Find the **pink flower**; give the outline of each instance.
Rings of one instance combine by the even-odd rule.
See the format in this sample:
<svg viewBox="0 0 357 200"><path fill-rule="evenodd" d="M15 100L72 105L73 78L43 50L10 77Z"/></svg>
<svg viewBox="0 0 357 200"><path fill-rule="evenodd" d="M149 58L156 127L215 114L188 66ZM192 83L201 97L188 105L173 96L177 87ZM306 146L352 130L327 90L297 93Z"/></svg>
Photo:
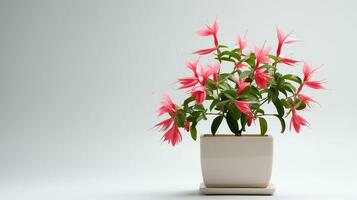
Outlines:
<svg viewBox="0 0 357 200"><path fill-rule="evenodd" d="M201 49L194 52L193 51L194 54L203 55L209 54L217 50L216 46L215 48L214 46L213 48Z"/></svg>
<svg viewBox="0 0 357 200"><path fill-rule="evenodd" d="M308 96L301 94L299 94L297 95L298 99L299 99L308 106L311 107L311 103L314 102L312 103L317 103L315 100Z"/></svg>
<svg viewBox="0 0 357 200"><path fill-rule="evenodd" d="M246 87L250 85L250 83L246 82L245 83L246 78L244 78L241 80L237 79L239 78L234 78L235 81L238 85L237 91L237 95L239 95Z"/></svg>
<svg viewBox="0 0 357 200"><path fill-rule="evenodd" d="M210 75L211 76L214 72L214 71L209 65L207 67L203 67L201 66L199 74L198 72L199 77L199 81L202 86L204 86L206 83Z"/></svg>
<svg viewBox="0 0 357 200"><path fill-rule="evenodd" d="M164 141L168 141L168 143L170 143L174 146L183 139L177 125L175 121L176 113L176 107L177 107L172 101L170 97L165 92L164 96L164 99L165 100L161 101L161 106L159 109L159 116L165 113L167 113L171 116L169 118L162 121L155 125L155 127L160 127L161 125L161 130L165 132L162 138Z"/></svg>
<svg viewBox="0 0 357 200"><path fill-rule="evenodd" d="M199 62L199 57L197 57L192 61L186 62L186 67L192 70L194 74L195 77L198 77L197 70L197 66Z"/></svg>
<svg viewBox="0 0 357 200"><path fill-rule="evenodd" d="M218 37L217 39L218 25L217 20L215 20L212 25L207 25L203 28L198 31L197 34L201 36L210 36L212 35L214 39L214 43L217 48L218 46Z"/></svg>
<svg viewBox="0 0 357 200"><path fill-rule="evenodd" d="M187 119L184 124L184 128L188 133L190 129L190 123Z"/></svg>
<svg viewBox="0 0 357 200"><path fill-rule="evenodd" d="M303 84L311 88L316 89L322 89L324 88L322 84L324 83L321 81L308 81Z"/></svg>
<svg viewBox="0 0 357 200"><path fill-rule="evenodd" d="M300 62L300 61L289 58L280 58L282 63L286 64L290 66L294 66L296 63Z"/></svg>
<svg viewBox="0 0 357 200"><path fill-rule="evenodd" d="M292 124L294 128L297 133L299 133L301 129L301 126L307 126L309 124L304 118L297 114L295 107L292 107L291 109L292 113L292 117L290 123L290 131L292 126Z"/></svg>
<svg viewBox="0 0 357 200"><path fill-rule="evenodd" d="M279 58L279 54L280 55L283 44L288 44L293 43L299 40L296 39L291 37L290 36L289 38L290 34L287 34L287 35L282 32L279 28L280 27L276 27L277 32L278 42L277 55Z"/></svg>
<svg viewBox="0 0 357 200"><path fill-rule="evenodd" d="M304 78L303 80L304 82L309 81L314 73L319 70L319 68L315 68L313 69L308 63L304 62L303 71Z"/></svg>
<svg viewBox="0 0 357 200"><path fill-rule="evenodd" d="M236 63L235 66L235 70L237 70L243 68L245 66L249 66L245 63L239 62L241 63Z"/></svg>
<svg viewBox="0 0 357 200"><path fill-rule="evenodd" d="M221 67L220 63L218 62L216 62L213 67L209 65L208 65L211 69L211 73L213 77L213 79L216 83L218 80L218 73Z"/></svg>
<svg viewBox="0 0 357 200"><path fill-rule="evenodd" d="M243 38L242 39L240 35L237 36L236 44L239 48L239 49L243 51L243 49L245 49L247 45L247 41L245 37Z"/></svg>
<svg viewBox="0 0 357 200"><path fill-rule="evenodd" d="M169 128L174 121L174 119L175 118L171 117L167 119L162 121L155 125L155 127L161 127L161 129L159 130L165 131Z"/></svg>
<svg viewBox="0 0 357 200"><path fill-rule="evenodd" d="M196 85L199 81L197 77L182 77L184 78L179 78L178 81L180 82L181 86L179 89L182 89L192 87Z"/></svg>
<svg viewBox="0 0 357 200"><path fill-rule="evenodd" d="M272 78L271 75L268 74L265 69L256 69L255 72L254 76L256 84L261 88L266 88L268 80Z"/></svg>
<svg viewBox="0 0 357 200"><path fill-rule="evenodd" d="M254 51L256 58L256 62L255 69L257 69L260 63L268 63L270 61L268 55L271 50L271 47L265 47L264 49L264 45L262 48L257 48L259 47L255 46L255 51Z"/></svg>
<svg viewBox="0 0 357 200"><path fill-rule="evenodd" d="M324 83L324 82L320 80L318 81L312 81L310 80L312 76L319 68L315 68L313 69L309 64L305 62L303 68L303 72L304 76L302 84L301 83L298 89L297 94L299 94L303 87L305 85L311 88L316 89L322 89L324 88L322 84Z"/></svg>
<svg viewBox="0 0 357 200"><path fill-rule="evenodd" d="M252 123L254 119L254 116L253 115L249 115L248 118L247 123L248 127L251 126Z"/></svg>
<svg viewBox="0 0 357 200"><path fill-rule="evenodd" d="M182 89L192 87L196 85L199 81L197 70L197 66L199 61L199 58L197 58L194 60L186 63L186 66L193 71L194 75L193 77L187 77L179 78L178 81L180 82L181 86L179 89Z"/></svg>
<svg viewBox="0 0 357 200"><path fill-rule="evenodd" d="M253 102L247 101L243 101L235 100L235 104L238 109L243 113L249 116L253 116L253 114L250 108L249 109L249 105Z"/></svg>
<svg viewBox="0 0 357 200"><path fill-rule="evenodd" d="M192 92L192 96L195 97L196 101L196 104L202 104L204 101L206 97L206 90L205 86L198 86L194 88L193 88Z"/></svg>
<svg viewBox="0 0 357 200"><path fill-rule="evenodd" d="M161 107L158 110L158 115L161 116L162 114L169 113L175 113L176 111L176 106L172 101L168 94L166 93L164 93L164 100L159 103L161 103Z"/></svg>
<svg viewBox="0 0 357 200"><path fill-rule="evenodd" d="M177 122L174 122L172 127L165 132L162 138L164 142L167 141L168 141L169 145L171 142L172 146L174 146L179 143L182 139L182 136L180 132L176 123Z"/></svg>

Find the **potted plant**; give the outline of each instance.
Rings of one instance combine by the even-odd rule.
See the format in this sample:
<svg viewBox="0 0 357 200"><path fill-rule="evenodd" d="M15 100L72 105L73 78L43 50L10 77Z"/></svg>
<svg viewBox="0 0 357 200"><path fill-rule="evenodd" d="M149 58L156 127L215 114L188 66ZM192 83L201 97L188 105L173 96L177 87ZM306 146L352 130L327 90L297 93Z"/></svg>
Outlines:
<svg viewBox="0 0 357 200"><path fill-rule="evenodd" d="M174 146L183 139L179 129L182 128L191 134L192 139L197 140L196 125L210 115L214 116L211 126L211 134L202 135L200 140L201 148L201 161L203 178L205 186L211 188L265 188L269 186L272 168L273 142L272 136L266 134L268 129L267 117L272 117L280 121L282 134L286 128L285 118L290 117L290 128L299 133L302 126L307 126L308 122L298 113L309 107L316 101L302 92L305 88L322 89L323 81L313 79L313 74L319 69L311 67L308 63L281 55L283 46L297 41L288 34L284 34L280 29L276 28L278 40L276 51L272 53L272 48L264 44L249 51L246 37L237 36L236 46L232 49L220 43L217 36L218 28L217 20L212 25L207 25L196 33L201 36L213 36L214 47L203 49L193 52L199 55L214 55L215 63L200 64L200 56L186 63L187 68L193 73L187 77L179 78L180 89L189 90L189 97L181 104L175 104L166 93L158 111L158 115L168 114L168 118L156 124L164 133L162 139ZM296 67L302 62L302 77L291 73L284 74L280 72L281 67L287 70L292 67ZM246 130L254 121L260 125L260 133L255 135L245 134ZM229 135L215 134L224 120L233 134ZM276 112L268 114L265 110L267 104L275 107Z"/></svg>

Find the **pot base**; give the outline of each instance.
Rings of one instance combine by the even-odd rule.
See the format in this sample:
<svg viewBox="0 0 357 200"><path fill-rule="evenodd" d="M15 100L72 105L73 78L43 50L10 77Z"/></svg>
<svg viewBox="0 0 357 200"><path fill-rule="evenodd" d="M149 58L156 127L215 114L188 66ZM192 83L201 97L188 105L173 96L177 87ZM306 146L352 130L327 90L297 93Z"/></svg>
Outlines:
<svg viewBox="0 0 357 200"><path fill-rule="evenodd" d="M210 195L273 195L275 191L275 186L272 184L269 185L265 188L212 188L206 187L204 183L201 183L200 185L200 189L199 189L201 194Z"/></svg>

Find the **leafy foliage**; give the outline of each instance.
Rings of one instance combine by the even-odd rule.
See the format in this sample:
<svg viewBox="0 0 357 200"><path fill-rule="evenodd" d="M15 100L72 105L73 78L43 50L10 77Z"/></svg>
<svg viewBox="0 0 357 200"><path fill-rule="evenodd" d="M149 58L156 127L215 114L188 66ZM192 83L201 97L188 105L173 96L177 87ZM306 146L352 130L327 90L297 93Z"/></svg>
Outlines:
<svg viewBox="0 0 357 200"><path fill-rule="evenodd" d="M207 116L211 115L215 116L211 125L212 136L216 134L224 118L231 132L238 136L242 134L251 125L254 120L259 120L260 133L263 137L268 131L267 117L272 117L280 121L282 134L286 129L286 125L285 118L292 113L292 123L297 133L300 129L300 125L306 125L307 123L301 116L296 115L296 110L304 110L314 100L301 94L302 87L306 85L315 89L322 89L321 81L308 81L316 70L310 68L305 62L303 72L303 78L291 73L283 74L278 69L294 66L299 61L288 58L284 58L280 56L281 47L284 43L284 41L289 39L289 43L292 43L292 39L285 35L278 29L279 40L276 54L271 54L269 47L255 48L254 52L246 53L244 40L240 39L238 46L232 49L225 45L219 43L217 36L217 24L216 23L199 31L203 36L212 35L215 43L215 47L196 51L200 55L213 54L216 62L213 66L209 63L205 66L201 66L201 70L197 69L198 63L198 59L188 63L187 67L193 71L193 76L183 78L179 80L182 88L186 88L190 91L191 96L184 100L183 104L175 108L175 111L169 112L171 118L175 120L175 126L189 130L193 139L197 140L197 132L196 125L202 120L208 120ZM270 105L275 107L275 112L271 113L265 113L265 105ZM166 134L171 134L171 132L166 132Z"/></svg>

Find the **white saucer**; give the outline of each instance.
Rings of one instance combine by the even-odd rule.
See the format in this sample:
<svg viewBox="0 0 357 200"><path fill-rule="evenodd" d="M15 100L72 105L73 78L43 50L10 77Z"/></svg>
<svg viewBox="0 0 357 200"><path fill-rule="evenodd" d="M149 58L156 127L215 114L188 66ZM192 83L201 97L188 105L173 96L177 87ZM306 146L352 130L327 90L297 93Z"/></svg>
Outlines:
<svg viewBox="0 0 357 200"><path fill-rule="evenodd" d="M231 195L273 195L275 191L275 186L272 184L269 185L265 188L210 188L206 187L204 183L201 183L200 186L200 193L203 194L215 194L220 195L218 194Z"/></svg>

